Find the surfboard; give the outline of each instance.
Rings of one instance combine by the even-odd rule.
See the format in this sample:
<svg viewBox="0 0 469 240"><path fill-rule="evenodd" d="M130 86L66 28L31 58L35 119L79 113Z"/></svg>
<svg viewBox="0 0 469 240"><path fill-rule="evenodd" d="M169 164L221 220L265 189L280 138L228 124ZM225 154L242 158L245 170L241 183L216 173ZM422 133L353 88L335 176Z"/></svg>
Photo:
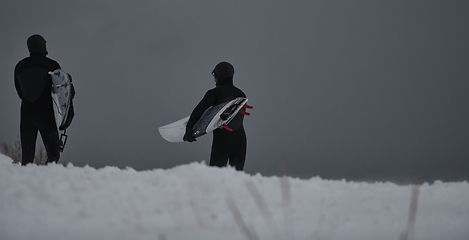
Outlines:
<svg viewBox="0 0 469 240"><path fill-rule="evenodd" d="M246 98L240 97L230 101L213 106L207 109L203 114L199 120L194 126L193 131L193 136L197 138L207 134L218 128L224 128L229 131L231 130L227 125L238 113L248 115L250 114L241 109L244 107L253 108L245 104L249 100ZM160 135L166 140L170 142L183 142L183 138L186 130L186 126L189 119L189 116L182 119L158 128Z"/></svg>
<svg viewBox="0 0 469 240"><path fill-rule="evenodd" d="M54 109L54 113L58 130L61 134L60 139L61 143L61 147L60 152L62 151L67 139L67 135L65 133L66 123L70 108L72 99L71 92L71 81L67 72L61 69L57 69L48 73L51 75L52 83L52 89L51 93L53 101Z"/></svg>

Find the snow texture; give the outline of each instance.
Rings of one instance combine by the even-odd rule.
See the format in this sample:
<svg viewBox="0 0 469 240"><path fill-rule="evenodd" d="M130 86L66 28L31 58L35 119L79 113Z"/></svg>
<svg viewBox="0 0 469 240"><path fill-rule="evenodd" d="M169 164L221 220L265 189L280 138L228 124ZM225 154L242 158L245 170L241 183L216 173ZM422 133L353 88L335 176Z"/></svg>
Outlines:
<svg viewBox="0 0 469 240"><path fill-rule="evenodd" d="M383 240L416 239L426 240L457 239L469 239L469 184L465 182L437 182L430 184L400 186L392 183L372 183L323 180L317 176L307 180L285 177L266 177L259 175L251 175L228 168L207 167L203 162L179 166L166 170L136 171L130 168L124 169L109 167L99 169L56 164L45 166L30 165L23 167L13 164L10 158L0 155L0 239L46 239L50 240L75 239L144 239L161 240L184 239L311 239Z"/></svg>

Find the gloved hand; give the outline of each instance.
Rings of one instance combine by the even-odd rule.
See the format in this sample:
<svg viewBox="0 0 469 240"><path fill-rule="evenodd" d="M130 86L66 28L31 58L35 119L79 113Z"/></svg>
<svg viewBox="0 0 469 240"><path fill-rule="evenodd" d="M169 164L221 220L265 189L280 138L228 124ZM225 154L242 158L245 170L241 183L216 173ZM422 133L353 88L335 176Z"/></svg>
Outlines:
<svg viewBox="0 0 469 240"><path fill-rule="evenodd" d="M196 138L192 135L193 129L191 128L186 128L186 130L185 134L183 138L184 141L191 142L197 141Z"/></svg>

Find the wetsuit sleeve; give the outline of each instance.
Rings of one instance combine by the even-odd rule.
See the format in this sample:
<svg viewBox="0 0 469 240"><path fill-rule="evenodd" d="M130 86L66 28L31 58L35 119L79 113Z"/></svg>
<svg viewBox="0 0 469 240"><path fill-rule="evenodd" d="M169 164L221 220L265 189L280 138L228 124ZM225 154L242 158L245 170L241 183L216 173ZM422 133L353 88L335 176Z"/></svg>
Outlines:
<svg viewBox="0 0 469 240"><path fill-rule="evenodd" d="M23 99L23 94L20 86L18 80L17 76L18 74L18 66L19 62L15 67L14 74L14 81L16 90L20 99Z"/></svg>
<svg viewBox="0 0 469 240"><path fill-rule="evenodd" d="M188 122L186 126L188 128L193 128L194 126L203 114L205 110L212 106L213 106L216 101L216 95L214 91L215 90L209 90L205 95L201 101L199 103L194 109L191 114Z"/></svg>

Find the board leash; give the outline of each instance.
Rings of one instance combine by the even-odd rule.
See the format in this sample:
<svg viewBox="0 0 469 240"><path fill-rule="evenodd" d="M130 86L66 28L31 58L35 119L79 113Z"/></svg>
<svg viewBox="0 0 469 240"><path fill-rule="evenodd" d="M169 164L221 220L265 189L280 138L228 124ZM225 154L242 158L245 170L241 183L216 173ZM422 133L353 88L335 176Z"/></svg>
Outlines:
<svg viewBox="0 0 469 240"><path fill-rule="evenodd" d="M66 135L66 130L64 130L60 137L59 142L59 147L58 152L63 152L64 148L68 138L68 135Z"/></svg>

